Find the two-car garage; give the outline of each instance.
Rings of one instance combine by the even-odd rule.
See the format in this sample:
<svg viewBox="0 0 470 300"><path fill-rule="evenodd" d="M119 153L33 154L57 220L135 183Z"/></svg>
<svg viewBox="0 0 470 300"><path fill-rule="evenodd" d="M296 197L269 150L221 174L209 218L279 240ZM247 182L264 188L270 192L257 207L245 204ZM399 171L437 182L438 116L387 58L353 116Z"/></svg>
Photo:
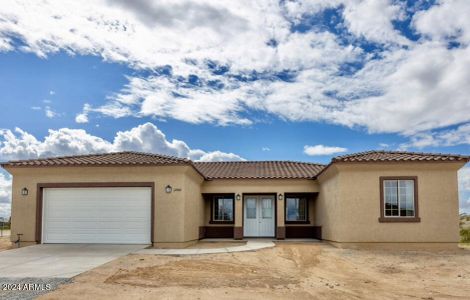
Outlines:
<svg viewBox="0 0 470 300"><path fill-rule="evenodd" d="M100 186L90 187L75 185L64 187L53 187L46 185L39 191L43 193L41 198L42 214L39 219L41 228L38 237L42 243L95 243L118 244L150 244L152 232L152 200L153 194L151 186Z"/></svg>

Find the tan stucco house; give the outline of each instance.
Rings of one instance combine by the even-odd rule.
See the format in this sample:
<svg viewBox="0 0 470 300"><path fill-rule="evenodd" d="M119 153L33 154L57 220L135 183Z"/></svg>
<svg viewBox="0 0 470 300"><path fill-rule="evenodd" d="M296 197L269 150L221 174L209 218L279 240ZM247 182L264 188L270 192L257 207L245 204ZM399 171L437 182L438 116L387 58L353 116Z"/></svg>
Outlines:
<svg viewBox="0 0 470 300"><path fill-rule="evenodd" d="M126 152L13 161L1 164L13 176L12 195L12 241L16 240L19 233L23 245L34 243L121 243L152 244L158 247L183 247L202 238L222 238L269 237L278 239L301 238L314 238L334 242L340 245L364 243L434 243L444 245L454 245L459 241L458 194L457 171L469 161L469 157L457 155L374 151L334 157L329 165L286 161L201 162L155 154Z"/></svg>

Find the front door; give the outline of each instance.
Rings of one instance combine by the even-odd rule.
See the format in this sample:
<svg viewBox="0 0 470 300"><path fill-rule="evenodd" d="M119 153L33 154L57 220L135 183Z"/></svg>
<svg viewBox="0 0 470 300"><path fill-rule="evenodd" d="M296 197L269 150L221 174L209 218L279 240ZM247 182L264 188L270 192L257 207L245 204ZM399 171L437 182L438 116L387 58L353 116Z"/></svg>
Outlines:
<svg viewBox="0 0 470 300"><path fill-rule="evenodd" d="M253 196L246 196L244 200L244 237L274 237L275 233L275 225L274 196L270 195L260 196L255 195Z"/></svg>

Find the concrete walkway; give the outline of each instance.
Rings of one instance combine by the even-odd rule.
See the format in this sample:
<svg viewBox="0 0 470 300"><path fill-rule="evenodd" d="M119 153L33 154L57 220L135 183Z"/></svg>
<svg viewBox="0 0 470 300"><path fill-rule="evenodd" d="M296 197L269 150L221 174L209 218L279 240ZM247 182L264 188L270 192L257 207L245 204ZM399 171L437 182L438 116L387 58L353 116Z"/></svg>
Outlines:
<svg viewBox="0 0 470 300"><path fill-rule="evenodd" d="M236 252L251 251L255 251L261 249L270 248L275 246L274 242L267 240L259 240L257 241L247 241L246 245L229 247L217 248L210 248L202 249L204 248L196 249L158 249L152 248L139 250L134 252L134 254L140 254L163 255L195 255L208 254L227 253Z"/></svg>
<svg viewBox="0 0 470 300"><path fill-rule="evenodd" d="M0 277L17 278L45 277L50 278L70 278L110 261L148 246L149 245L120 245L98 244L43 244L8 250L0 252Z"/></svg>

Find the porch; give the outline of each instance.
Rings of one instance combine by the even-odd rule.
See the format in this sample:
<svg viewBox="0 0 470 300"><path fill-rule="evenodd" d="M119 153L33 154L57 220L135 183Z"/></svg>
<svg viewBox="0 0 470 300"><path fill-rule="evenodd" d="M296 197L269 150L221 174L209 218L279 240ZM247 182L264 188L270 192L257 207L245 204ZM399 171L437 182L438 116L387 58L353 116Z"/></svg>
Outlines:
<svg viewBox="0 0 470 300"><path fill-rule="evenodd" d="M199 239L206 241L214 239L247 240L254 238L264 238L278 241L283 240L304 242L321 240L321 227L315 223L315 202L319 192L294 192L274 191L272 192L244 192L222 193L204 193L204 226L199 227Z"/></svg>

